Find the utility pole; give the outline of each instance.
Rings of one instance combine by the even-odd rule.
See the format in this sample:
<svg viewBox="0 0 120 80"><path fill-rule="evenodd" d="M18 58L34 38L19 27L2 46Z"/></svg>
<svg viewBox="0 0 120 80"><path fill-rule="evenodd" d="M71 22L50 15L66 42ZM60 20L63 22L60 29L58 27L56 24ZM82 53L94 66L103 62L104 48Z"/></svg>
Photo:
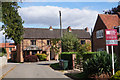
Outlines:
<svg viewBox="0 0 120 80"><path fill-rule="evenodd" d="M61 15L61 11L59 11L60 19L60 33L61 39L63 35L62 34L62 26Z"/></svg>

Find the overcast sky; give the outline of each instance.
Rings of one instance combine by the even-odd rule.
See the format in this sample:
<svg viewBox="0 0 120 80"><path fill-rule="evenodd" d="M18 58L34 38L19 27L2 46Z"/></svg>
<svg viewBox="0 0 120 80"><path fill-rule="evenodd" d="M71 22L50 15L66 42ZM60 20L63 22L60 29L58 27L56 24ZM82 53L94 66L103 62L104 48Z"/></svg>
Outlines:
<svg viewBox="0 0 120 80"><path fill-rule="evenodd" d="M27 2L19 3L19 6L21 6L20 10L19 8L19 13L22 18L25 21L24 26L24 27L31 28L49 28L49 26L53 26L53 28L60 28L59 25L59 11L63 12L62 13L62 24L63 28L68 28L66 27L71 26L72 29L85 29L83 28L88 27L90 31L91 27L93 30L98 14L103 14L103 10L108 10L112 8L113 7L115 7L119 4L116 2L109 2L113 0L108 0L105 2ZM0 34L0 42L2 42L3 36L1 31Z"/></svg>

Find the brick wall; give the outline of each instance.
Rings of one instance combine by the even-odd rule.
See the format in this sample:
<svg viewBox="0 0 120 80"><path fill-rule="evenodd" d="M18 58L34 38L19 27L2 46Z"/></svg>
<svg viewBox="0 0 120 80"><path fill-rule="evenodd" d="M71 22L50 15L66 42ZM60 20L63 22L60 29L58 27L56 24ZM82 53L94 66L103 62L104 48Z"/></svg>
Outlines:
<svg viewBox="0 0 120 80"><path fill-rule="evenodd" d="M102 49L106 50L105 44L106 46L106 42L105 39L106 41L105 35L105 31L106 27L98 15L98 18L95 25L93 33L93 39L92 37L93 42L92 40L92 45L93 51L97 51L97 49L104 48ZM101 29L104 30L104 37L102 38L97 38L96 35L96 31L101 30Z"/></svg>

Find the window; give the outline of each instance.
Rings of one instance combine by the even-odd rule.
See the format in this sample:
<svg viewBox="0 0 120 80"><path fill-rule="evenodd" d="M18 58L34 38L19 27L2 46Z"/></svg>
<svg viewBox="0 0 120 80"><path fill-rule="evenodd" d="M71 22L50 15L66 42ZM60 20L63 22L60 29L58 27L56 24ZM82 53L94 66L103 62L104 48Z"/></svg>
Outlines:
<svg viewBox="0 0 120 80"><path fill-rule="evenodd" d="M98 30L96 33L96 37L99 38L103 38L104 36L103 30Z"/></svg>
<svg viewBox="0 0 120 80"><path fill-rule="evenodd" d="M81 40L81 44L85 44L85 40Z"/></svg>
<svg viewBox="0 0 120 80"><path fill-rule="evenodd" d="M36 45L36 40L31 40L31 45Z"/></svg>
<svg viewBox="0 0 120 80"><path fill-rule="evenodd" d="M50 45L50 40L47 40L47 45Z"/></svg>
<svg viewBox="0 0 120 80"><path fill-rule="evenodd" d="M113 28L118 30L117 31L119 34L120 32L120 26L116 27Z"/></svg>
<svg viewBox="0 0 120 80"><path fill-rule="evenodd" d="M98 49L96 50L98 51L104 51L104 48L100 48Z"/></svg>

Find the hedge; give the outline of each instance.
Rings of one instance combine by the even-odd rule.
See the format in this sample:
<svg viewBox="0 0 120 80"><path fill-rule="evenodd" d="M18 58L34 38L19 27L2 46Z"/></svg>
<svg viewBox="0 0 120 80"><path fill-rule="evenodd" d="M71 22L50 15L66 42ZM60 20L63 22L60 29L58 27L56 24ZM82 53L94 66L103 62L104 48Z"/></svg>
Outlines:
<svg viewBox="0 0 120 80"><path fill-rule="evenodd" d="M60 54L77 54L79 52L63 52Z"/></svg>
<svg viewBox="0 0 120 80"><path fill-rule="evenodd" d="M83 55L83 60L86 61L86 60L91 58L96 54L99 52L85 52Z"/></svg>

